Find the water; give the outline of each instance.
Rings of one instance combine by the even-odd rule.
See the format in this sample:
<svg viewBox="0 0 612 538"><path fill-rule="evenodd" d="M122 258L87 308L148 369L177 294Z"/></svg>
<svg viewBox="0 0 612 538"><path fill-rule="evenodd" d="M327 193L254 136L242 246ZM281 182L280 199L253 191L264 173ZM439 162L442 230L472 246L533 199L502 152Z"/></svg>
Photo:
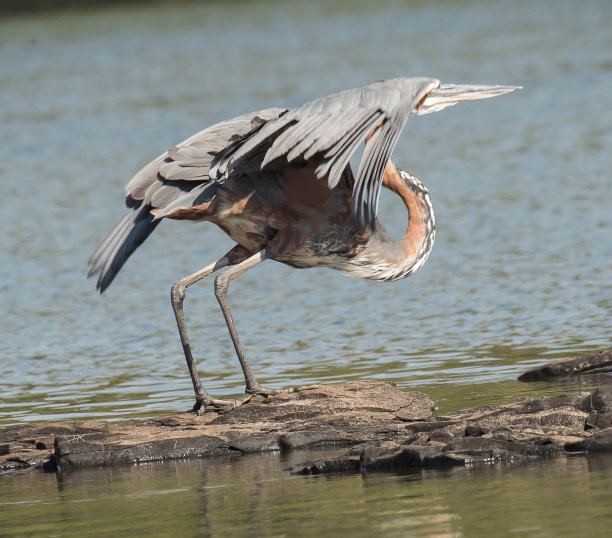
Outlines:
<svg viewBox="0 0 612 538"><path fill-rule="evenodd" d="M426 470L401 474L347 475L328 477L301 477L280 470L281 466L313 457L317 454L300 453L289 456L245 456L235 461L219 459L144 465L118 469L90 470L61 476L26 473L0 476L0 520L4 536L281 536L371 536L376 533L386 537L427 536L506 536L535 537L608 536L612 515L609 504L609 492L612 485L612 460L604 457L587 459L579 456L509 467L457 468L442 471Z"/></svg>
<svg viewBox="0 0 612 538"><path fill-rule="evenodd" d="M190 408L193 396L168 299L170 283L208 264L227 250L232 242L212 225L165 221L130 260L102 298L84 276L89 255L123 213L123 186L136 170L167 148L207 125L241 113L270 106L293 106L334 91L393 76L430 75L447 82L522 84L522 92L410 119L393 157L396 164L415 173L429 187L436 211L438 234L432 255L422 271L399 283L387 284L361 281L327 270L296 270L268 261L233 282L229 297L243 343L261 382L271 386L379 378L428 393L443 412L474 405L500 403L518 396L558 393L594 385L520 384L514 379L526 369L546 361L610 347L612 224L610 173L612 166L612 5L607 1L499 1L341 3L337 2L177 3L56 12L0 19L0 178L3 190L0 200L0 306L1 424L46 420L136 417L172 413ZM243 379L212 290L212 280L190 287L185 305L192 343L205 386L216 396L235 396L242 391ZM401 204L389 195L382 200L383 222L398 235L406 220Z"/></svg>

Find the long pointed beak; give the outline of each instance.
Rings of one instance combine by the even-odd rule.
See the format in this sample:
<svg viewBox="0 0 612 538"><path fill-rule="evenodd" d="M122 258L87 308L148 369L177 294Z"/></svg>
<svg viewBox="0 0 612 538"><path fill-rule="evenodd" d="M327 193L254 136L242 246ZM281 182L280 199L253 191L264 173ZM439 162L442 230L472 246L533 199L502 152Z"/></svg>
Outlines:
<svg viewBox="0 0 612 538"><path fill-rule="evenodd" d="M447 107L452 106L460 102L490 98L505 94L523 88L519 86L489 85L466 85L444 84L429 93L418 109L412 112L416 114L421 115L439 111Z"/></svg>

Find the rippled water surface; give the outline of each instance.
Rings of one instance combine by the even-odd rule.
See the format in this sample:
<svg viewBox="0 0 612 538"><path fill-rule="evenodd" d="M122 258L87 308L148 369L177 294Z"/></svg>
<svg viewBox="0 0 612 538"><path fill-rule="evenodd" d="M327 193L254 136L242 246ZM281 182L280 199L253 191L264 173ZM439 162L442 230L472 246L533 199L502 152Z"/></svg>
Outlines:
<svg viewBox="0 0 612 538"><path fill-rule="evenodd" d="M261 382L272 386L378 378L393 380L403 389L423 389L444 411L485 403L499 403L518 396L567 391L568 385L520 384L514 379L529 366L610 346L612 250L612 5L607 1L499 1L436 2L208 2L52 12L0 19L0 182L0 253L0 363L1 369L0 424L42 420L134 417L184 411L193 399L169 301L170 283L210 263L231 247L231 241L212 225L165 221L126 265L109 290L101 298L85 275L88 256L123 213L123 186L136 170L167 148L208 125L240 113L271 106L294 106L334 91L394 76L428 75L449 82L521 84L523 91L409 120L393 157L396 164L415 173L429 187L436 210L438 235L431 258L420 272L399 283L381 284L349 278L328 270L296 270L268 261L233 282L230 299L243 343ZM191 338L205 386L218 397L241 393L243 381L210 281L190 287L185 306ZM382 200L382 220L399 235L406 219L402 205L389 195Z"/></svg>

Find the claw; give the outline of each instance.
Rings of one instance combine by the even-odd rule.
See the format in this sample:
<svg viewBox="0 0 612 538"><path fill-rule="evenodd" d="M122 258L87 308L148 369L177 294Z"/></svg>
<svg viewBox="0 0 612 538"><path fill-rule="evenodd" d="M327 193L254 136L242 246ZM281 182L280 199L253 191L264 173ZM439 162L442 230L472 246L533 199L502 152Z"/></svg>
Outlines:
<svg viewBox="0 0 612 538"><path fill-rule="evenodd" d="M320 385L314 385L285 388L267 388L257 384L245 389L245 394L240 398L236 400L226 400L214 398L207 393L196 395L196 401L191 411L197 415L202 414L208 410L217 412L221 412L237 408L251 401L254 397L259 396L266 398L283 394L287 394L320 387Z"/></svg>
<svg viewBox="0 0 612 538"><path fill-rule="evenodd" d="M282 394L286 394L298 391L305 387L275 388L269 388L256 384L255 386L247 387L244 392L253 396L261 396L265 398Z"/></svg>
<svg viewBox="0 0 612 538"><path fill-rule="evenodd" d="M244 396L237 400L226 400L214 398L208 395L196 395L196 401L191 411L197 415L202 414L208 410L219 412L234 409L250 401L254 395L245 393Z"/></svg>
<svg viewBox="0 0 612 538"><path fill-rule="evenodd" d="M286 389L272 389L264 387L258 384L253 384L255 385L249 386L245 389L245 393L254 396L260 396L267 397L279 394L282 392L286 391Z"/></svg>

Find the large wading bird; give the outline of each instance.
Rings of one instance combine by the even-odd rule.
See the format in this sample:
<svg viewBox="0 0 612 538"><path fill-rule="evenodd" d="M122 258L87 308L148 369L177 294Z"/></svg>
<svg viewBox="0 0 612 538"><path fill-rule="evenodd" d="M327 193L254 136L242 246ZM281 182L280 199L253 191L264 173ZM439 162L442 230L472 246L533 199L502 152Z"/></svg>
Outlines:
<svg viewBox="0 0 612 538"><path fill-rule="evenodd" d="M433 245L435 233L434 213L428 191L417 178L391 164L390 158L400 134L410 114L427 114L464 101L495 97L518 88L511 86L469 85L444 85L432 78L397 78L335 93L292 109L273 108L239 116L199 132L165 152L137 173L126 186L128 212L91 256L89 276L99 274L97 288L103 293L131 254L165 218L213 222L237 243L222 258L172 285L171 300L196 398L194 409L239 405L254 395L268 396L280 391L262 387L254 377L239 340L227 299L229 281L265 260L274 260L297 268L324 267L346 271L350 275L381 281L396 281L416 272L425 262ZM208 275L228 266L214 281L214 288L246 380L245 397L236 402L214 399L203 387L193 360L186 329L183 307L186 288ZM377 217L381 185L401 196L410 217L405 236L399 241L392 240ZM364 142L363 154L355 177L348 161Z"/></svg>

